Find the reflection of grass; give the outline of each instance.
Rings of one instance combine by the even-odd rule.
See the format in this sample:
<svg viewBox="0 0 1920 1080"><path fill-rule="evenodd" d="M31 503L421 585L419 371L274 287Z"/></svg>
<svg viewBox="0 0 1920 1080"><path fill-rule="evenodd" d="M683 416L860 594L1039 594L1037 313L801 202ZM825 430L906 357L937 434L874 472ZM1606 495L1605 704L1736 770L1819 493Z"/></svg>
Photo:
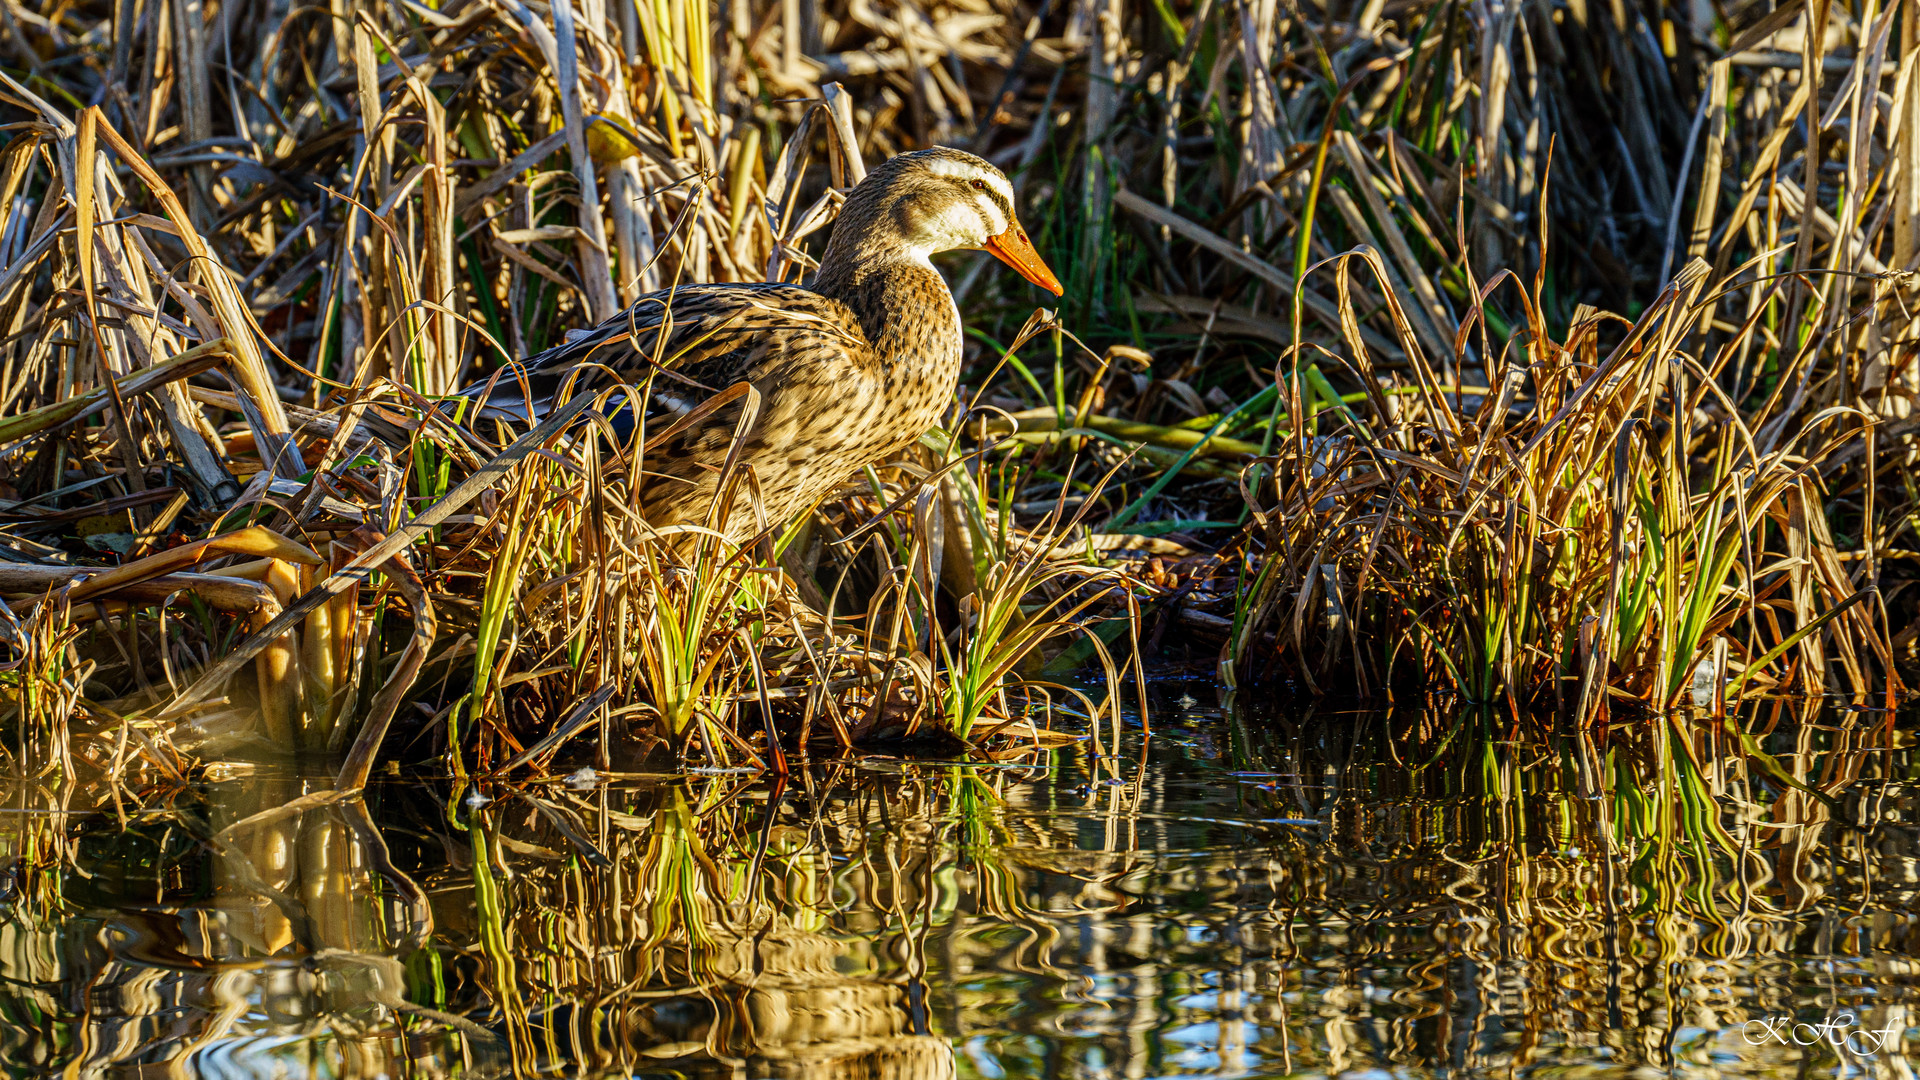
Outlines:
<svg viewBox="0 0 1920 1080"><path fill-rule="evenodd" d="M1432 851L1470 851L1479 862L1498 850L1497 863L1587 866L1604 874L1611 890L1623 888L1621 915L1698 920L1718 940L1742 940L1818 902L1828 888L1804 863L1822 836L1831 835L1836 861L1867 842L1866 835L1845 822L1859 811L1845 794L1860 772L1863 755L1886 746L1876 713L1822 713L1817 704L1773 700L1721 722L1675 715L1653 725L1621 724L1598 732L1538 733L1495 709L1442 712L1406 710L1368 721L1365 732L1351 740L1328 733L1348 721L1337 713L1283 720L1280 739L1243 727L1231 747L1237 767L1288 771L1273 755L1311 772L1324 760L1345 777L1332 808L1315 804L1294 781L1277 781L1267 799L1283 799L1272 812L1335 814L1342 803L1411 798L1457 808L1426 835ZM1736 724L1794 730L1793 746L1741 734ZM1485 806L1481 821L1465 810Z"/></svg>
<svg viewBox="0 0 1920 1080"><path fill-rule="evenodd" d="M33 955L32 940L55 929L77 909L68 899L69 884L79 843L64 819L73 801L70 794L34 783L16 781L1 788L5 795L0 807L0 923L13 923L18 931L11 939L13 955L0 956L0 972L29 984L41 982L46 972L33 973L42 965ZM86 894L116 884L142 886L168 853L153 846L151 837L139 836L103 846L128 859L102 881L83 873L76 884Z"/></svg>
<svg viewBox="0 0 1920 1080"><path fill-rule="evenodd" d="M1867 987L1886 977L1908 929L1917 893L1899 864L1913 824L1904 812L1864 833L1844 824L1911 791L1911 757L1876 716L1774 701L1744 710L1738 721L1761 732L1767 763L1740 750L1738 738L1718 724L1689 721L1616 727L1595 737L1459 738L1442 748L1453 728L1505 730L1509 719L1408 709L1386 717L1331 713L1276 717L1235 740L1231 767L1275 777L1240 789L1252 818L1307 815L1320 822L1307 849L1288 854L1278 837L1264 850L1265 882L1288 943L1268 991L1297 990L1315 1011L1290 1037L1310 1069L1447 1067L1487 1075L1596 1060L1676 1067L1669 1038L1705 1028L1714 1058L1696 1067L1786 1077L1802 1067L1800 1050L1763 1050L1739 1043L1739 1026L1751 1017L1829 1009L1841 1000L1866 1017L1911 1001L1902 990L1883 1000ZM1468 1043L1464 1059L1421 1041L1482 1022L1505 1037ZM1209 901L1221 920L1240 919L1233 941L1249 940L1260 905ZM1791 970L1814 954L1850 973L1834 984ZM1314 982L1330 963L1368 990L1365 996L1336 993L1351 981ZM1387 1014L1408 1030L1389 1045L1367 1039ZM1242 878L1225 866L1195 890L1233 889ZM1430 763L1413 773L1396 757Z"/></svg>
<svg viewBox="0 0 1920 1080"><path fill-rule="evenodd" d="M732 901L749 900L750 896L730 896L724 871L705 853L698 834L698 818L678 787L668 793L669 803L657 812L636 872L647 890L636 901L636 911L643 912L646 934L640 945L643 955L662 956L668 948L694 956L709 953L726 928L722 925ZM752 890L755 881L741 883ZM642 978L655 973L641 972Z"/></svg>
<svg viewBox="0 0 1920 1080"><path fill-rule="evenodd" d="M526 998L521 992L519 960L509 942L509 931L501 886L496 876L496 867L504 863L498 846L483 823L484 817L478 814L468 826L470 846L472 900L479 947L489 961L488 972L494 1001L506 1024L510 1045L516 1060L524 1060L532 1056L534 1044L526 1015Z"/></svg>
<svg viewBox="0 0 1920 1080"><path fill-rule="evenodd" d="M931 928L954 921L963 894L1004 919L1024 918L1024 873L1006 860L995 775L955 766L937 776L879 783L844 776L816 778L810 813L787 803L769 809L748 790L725 780L620 793L636 801L622 810L542 789L530 818L509 799L477 809L471 826L476 860L490 851L490 870L473 875L489 982L500 1002L533 1009L536 1019L514 1039L524 1068L551 1067L578 1047L605 1064L655 1045L672 1057L693 1054L843 1062L840 1067L910 1068L904 1075L941 1075L952 1070L945 1044L912 1032L910 1000L925 1000L925 943ZM955 859L978 883L961 889L953 876ZM592 857L566 837L569 833L596 846Z"/></svg>
<svg viewBox="0 0 1920 1080"><path fill-rule="evenodd" d="M193 1075L230 1067L349 1077L390 1074L405 1062L419 1076L441 1075L463 1058L477 1069L493 1068L493 1036L468 1019L447 1012L448 996L434 991L440 958L421 949L429 926L426 898L412 880L396 869L362 802L285 777L255 777L180 793L168 810L135 813L116 823L106 790L17 783L6 790L0 822L0 1076L111 1076L158 1060Z"/></svg>
<svg viewBox="0 0 1920 1080"><path fill-rule="evenodd" d="M277 1029L202 1006L170 1011L125 1045L152 1061L187 1043L337 1020L337 1032L303 1044L371 1055L402 1043L510 1056L523 1073L773 1075L802 1068L923 1079L972 1068L967 1053L997 1054L1008 1075L1047 1075L1085 1066L1169 1076L1212 1054L1245 1053L1251 1071L1439 1070L1486 1075L1584 1063L1667 1068L1678 1055L1759 1053L1719 1044L1666 1045L1689 1030L1736 1031L1745 1018L1833 1001L1904 1001L1896 967L1917 897L1905 874L1912 754L1876 715L1749 706L1739 719L1797 788L1742 751L1731 729L1693 720L1561 734L1518 728L1499 710L1299 715L1187 721L1145 746L1149 769L1130 780L1085 742L1051 751L1052 775L974 764L895 772L816 765L776 786L729 776L578 792L558 783L484 787L492 801L459 799L462 838L426 793L395 784L376 794L386 842L375 846L349 809L272 777L226 788L210 822L192 801L61 849L47 814L0 814L0 859L39 852L39 883L11 871L33 899L70 918L119 904L113 951L89 951L101 926L0 900L0 974L23 982L0 984L0 1046L119 1047L116 1011L75 1012L54 988L77 981L137 1012L148 987L252 984L295 1020ZM435 936L428 951L411 948L409 904L430 902ZM57 809L64 794L16 788L6 809ZM1226 747L1176 764L1170 740L1204 735ZM1822 983L1781 965L1815 958L1839 975ZM1868 813L1902 820L1865 834L1843 825ZM1762 1055L1737 1064L1765 1076Z"/></svg>

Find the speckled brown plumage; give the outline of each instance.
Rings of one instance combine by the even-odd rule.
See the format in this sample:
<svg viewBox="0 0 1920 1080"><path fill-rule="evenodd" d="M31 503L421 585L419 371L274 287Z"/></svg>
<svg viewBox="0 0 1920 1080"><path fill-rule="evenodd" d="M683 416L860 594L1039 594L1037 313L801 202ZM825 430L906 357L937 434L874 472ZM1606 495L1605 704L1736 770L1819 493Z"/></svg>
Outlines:
<svg viewBox="0 0 1920 1080"><path fill-rule="evenodd" d="M896 456L933 425L952 396L961 362L961 323L945 281L926 261L927 253L983 244L1037 283L1059 289L1011 217L1011 188L990 164L957 151L933 150L902 155L880 165L850 194L811 284L704 284L649 294L618 316L463 392L484 401L484 415L522 419L538 415L570 379L575 393L627 385L644 404L648 431L659 432L733 384L747 382L760 394L759 417L742 442L740 462L753 468L769 526L778 527L829 494L863 465ZM656 526L706 522L718 477L742 415L738 398L696 421L663 445L652 441L643 463L642 512ZM743 499L727 517L726 532L737 541L753 536L760 527ZM1024 245L1030 263L1002 252L1007 244Z"/></svg>

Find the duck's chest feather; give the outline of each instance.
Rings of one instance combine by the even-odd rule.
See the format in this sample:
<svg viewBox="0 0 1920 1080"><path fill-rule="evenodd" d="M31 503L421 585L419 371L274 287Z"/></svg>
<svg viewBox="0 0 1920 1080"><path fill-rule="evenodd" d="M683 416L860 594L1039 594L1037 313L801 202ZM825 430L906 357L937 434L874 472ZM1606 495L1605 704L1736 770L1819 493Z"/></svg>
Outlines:
<svg viewBox="0 0 1920 1080"><path fill-rule="evenodd" d="M830 493L864 465L894 457L914 443L935 422L952 398L961 360L960 323L944 281L929 266L921 273L874 276L834 301L846 304L865 347L810 348L811 335L798 335L775 347L783 356L771 357L752 380L762 395L762 414L744 455L757 471L770 512L780 516L796 513Z"/></svg>
<svg viewBox="0 0 1920 1080"><path fill-rule="evenodd" d="M846 281L823 283L829 297L848 307L868 348L844 353L845 365L831 365L824 371L794 370L795 384L806 385L809 392L794 394L783 405L796 429L817 431L824 451L838 442L843 452L865 456L853 466L896 453L917 439L935 421L951 399L961 364L961 328L958 314L944 280L929 265L908 262ZM809 398L827 403L811 418L805 411Z"/></svg>

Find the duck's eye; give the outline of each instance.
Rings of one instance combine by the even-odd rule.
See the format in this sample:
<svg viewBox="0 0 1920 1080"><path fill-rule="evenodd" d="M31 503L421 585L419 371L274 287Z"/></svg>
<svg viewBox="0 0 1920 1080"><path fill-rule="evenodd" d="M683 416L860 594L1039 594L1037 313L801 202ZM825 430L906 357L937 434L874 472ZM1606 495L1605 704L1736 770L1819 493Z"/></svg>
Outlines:
<svg viewBox="0 0 1920 1080"><path fill-rule="evenodd" d="M975 190L984 191L987 189L987 185L981 179L972 179L969 183L971 188Z"/></svg>

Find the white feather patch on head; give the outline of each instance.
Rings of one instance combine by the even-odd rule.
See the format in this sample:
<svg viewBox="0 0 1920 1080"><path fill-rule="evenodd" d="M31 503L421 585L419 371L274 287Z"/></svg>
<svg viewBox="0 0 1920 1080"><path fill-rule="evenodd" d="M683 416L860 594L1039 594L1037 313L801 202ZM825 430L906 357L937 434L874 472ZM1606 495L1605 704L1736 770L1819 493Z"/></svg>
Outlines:
<svg viewBox="0 0 1920 1080"><path fill-rule="evenodd" d="M956 199L942 208L936 220L939 224L929 233L952 246L976 246L1005 229L1004 216L990 200L975 193L975 197L967 199Z"/></svg>
<svg viewBox="0 0 1920 1080"><path fill-rule="evenodd" d="M1005 211L993 200L976 193L973 202L983 219L989 236L998 235L1006 231L1011 223Z"/></svg>
<svg viewBox="0 0 1920 1080"><path fill-rule="evenodd" d="M1002 198L1009 207L1015 203L1014 193L1010 183L1000 171L987 162L976 158L942 155L929 158L925 163L928 169L936 174L966 181L979 180ZM975 200L981 205L981 212L991 229L990 236L1002 232L1012 223L994 199L977 196Z"/></svg>
<svg viewBox="0 0 1920 1080"><path fill-rule="evenodd" d="M978 179L1012 203L1013 199L1013 190L1009 182L999 170L983 160L977 159L970 160L945 155L929 158L926 162L927 167L937 174L967 181Z"/></svg>

